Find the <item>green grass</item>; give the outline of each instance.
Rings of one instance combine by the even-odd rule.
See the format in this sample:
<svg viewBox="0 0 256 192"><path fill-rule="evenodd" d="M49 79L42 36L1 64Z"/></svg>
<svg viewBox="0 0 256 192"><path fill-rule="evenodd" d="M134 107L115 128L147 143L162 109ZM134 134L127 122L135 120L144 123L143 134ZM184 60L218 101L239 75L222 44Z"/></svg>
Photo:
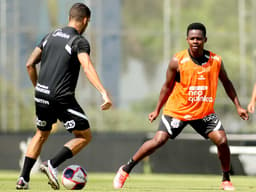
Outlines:
<svg viewBox="0 0 256 192"><path fill-rule="evenodd" d="M130 192L193 192L214 192L220 191L219 189L220 181L221 177L216 175L198 175L176 174L131 174L126 183L123 189L119 190L114 190L112 187L112 180L115 174L97 173L88 173L88 182L86 186L82 191L95 192L117 192L121 191ZM232 176L232 180L237 192L256 192L256 177L246 176ZM8 171L0 171L0 192L11 192L15 191L15 186L16 180L19 174L18 172ZM45 176L39 173L40 174L34 174L31 176L30 189L29 191L34 191L38 192L42 191L47 192L53 191L47 183L47 180ZM67 191L61 184L61 189L58 191Z"/></svg>

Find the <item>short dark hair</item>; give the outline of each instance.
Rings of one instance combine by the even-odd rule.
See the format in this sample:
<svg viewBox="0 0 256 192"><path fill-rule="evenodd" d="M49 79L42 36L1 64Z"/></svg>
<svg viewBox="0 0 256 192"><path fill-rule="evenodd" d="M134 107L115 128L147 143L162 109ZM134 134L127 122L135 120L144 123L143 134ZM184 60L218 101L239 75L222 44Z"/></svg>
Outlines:
<svg viewBox="0 0 256 192"><path fill-rule="evenodd" d="M192 23L188 25L187 30L187 37L189 32L189 31L194 29L199 30L201 30L205 38L206 36L206 28L202 23L194 22L196 23Z"/></svg>
<svg viewBox="0 0 256 192"><path fill-rule="evenodd" d="M86 18L90 18L91 14L91 11L90 10L85 4L81 3L76 3L70 8L69 15L70 19L74 19L78 21L80 21L86 17Z"/></svg>

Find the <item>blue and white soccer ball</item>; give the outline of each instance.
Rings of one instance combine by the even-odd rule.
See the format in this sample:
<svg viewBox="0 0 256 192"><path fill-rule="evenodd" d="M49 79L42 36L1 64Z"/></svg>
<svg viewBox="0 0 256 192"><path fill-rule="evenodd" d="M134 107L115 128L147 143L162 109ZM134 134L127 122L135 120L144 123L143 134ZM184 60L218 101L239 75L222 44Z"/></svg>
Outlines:
<svg viewBox="0 0 256 192"><path fill-rule="evenodd" d="M63 170L61 181L62 179L62 183L65 188L70 190L75 189L81 189L86 186L87 180L87 173L85 169L78 165L71 165L67 167Z"/></svg>

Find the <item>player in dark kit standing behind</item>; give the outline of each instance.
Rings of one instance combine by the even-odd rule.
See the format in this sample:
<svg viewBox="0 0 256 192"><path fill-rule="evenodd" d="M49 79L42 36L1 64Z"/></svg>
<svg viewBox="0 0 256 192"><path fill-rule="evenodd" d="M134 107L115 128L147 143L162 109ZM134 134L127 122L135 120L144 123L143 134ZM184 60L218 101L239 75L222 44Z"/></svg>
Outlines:
<svg viewBox="0 0 256 192"><path fill-rule="evenodd" d="M85 5L81 3L76 3L71 8L69 14L69 21L68 26L56 30L46 35L32 53L26 64L29 76L35 88L35 94L36 120L37 130L28 147L22 171L16 185L16 189L28 189L28 185L30 178L30 172L40 153L43 145L49 136L52 126L58 119L64 123L64 126L68 131L73 133L75 137L65 144L63 148L51 159L43 163L40 167L41 171L47 175L50 184L53 189L59 189L59 185L57 177L57 167L66 160L74 156L91 141L91 131L87 117L75 99L75 90L79 74L81 64L88 79L101 94L104 102L101 106L101 110L107 110L112 106L112 102L107 92L101 83L99 78L90 60L90 46L88 42L82 35L86 28L90 19L90 9ZM40 67L39 74L37 77L37 71L35 65L41 62Z"/></svg>
<svg viewBox="0 0 256 192"><path fill-rule="evenodd" d="M204 49L204 45L207 40L206 33L206 29L204 25L200 23L191 23L187 29L187 41L189 48L176 53L169 63L166 75L166 79L162 87L157 105L154 111L149 114L149 121L152 122L159 116L161 108L165 105L158 130L153 138L145 142L132 157L128 163L120 167L113 181L113 186L117 189L122 188L127 178L135 165L145 157L151 154L166 143L170 139L175 139L182 131L185 126L189 124L202 136L206 139L210 139L216 146L218 150L218 155L223 173L221 189L226 190L235 190L231 182L229 173L230 169L230 151L225 131L219 118L215 113L214 109L218 80L221 81L227 94L235 106L238 114L242 119L247 120L248 116L247 111L241 107L238 97L232 83L225 70L223 62L220 56L210 51Z"/></svg>

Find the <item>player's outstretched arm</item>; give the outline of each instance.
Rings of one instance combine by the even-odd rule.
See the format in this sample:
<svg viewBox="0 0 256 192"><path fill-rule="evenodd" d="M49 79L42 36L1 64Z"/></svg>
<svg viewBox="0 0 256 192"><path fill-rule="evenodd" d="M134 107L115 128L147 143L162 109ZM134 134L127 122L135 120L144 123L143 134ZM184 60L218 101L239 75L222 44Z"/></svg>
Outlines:
<svg viewBox="0 0 256 192"><path fill-rule="evenodd" d="M168 66L166 73L166 79L161 89L160 94L157 105L154 111L149 114L148 117L150 122L154 121L158 116L160 112L161 109L168 99L173 89L175 82L175 78L178 68L178 61L176 57L173 57Z"/></svg>
<svg viewBox="0 0 256 192"><path fill-rule="evenodd" d="M250 113L254 113L255 112L255 108L256 96L256 83L255 83L252 94L251 100L247 107L247 108Z"/></svg>
<svg viewBox="0 0 256 192"><path fill-rule="evenodd" d="M26 65L27 71L31 81L34 87L36 86L38 76L37 78L37 72L36 67L35 65L39 63L41 61L41 57L42 51L39 47L36 47L31 54L28 59Z"/></svg>
<svg viewBox="0 0 256 192"><path fill-rule="evenodd" d="M106 91L101 82L96 71L91 62L90 58L88 54L83 52L78 54L78 58L80 62L87 77L92 84L101 94L104 102L103 103L101 106L102 111L103 110L106 110L110 108L112 106L112 102L107 91Z"/></svg>
<svg viewBox="0 0 256 192"><path fill-rule="evenodd" d="M249 118L247 110L241 107L237 94L232 82L231 81L228 77L228 76L225 70L223 62L221 63L221 67L219 75L219 79L220 79L227 94L232 101L235 105L238 113L240 117L244 120L248 120Z"/></svg>

